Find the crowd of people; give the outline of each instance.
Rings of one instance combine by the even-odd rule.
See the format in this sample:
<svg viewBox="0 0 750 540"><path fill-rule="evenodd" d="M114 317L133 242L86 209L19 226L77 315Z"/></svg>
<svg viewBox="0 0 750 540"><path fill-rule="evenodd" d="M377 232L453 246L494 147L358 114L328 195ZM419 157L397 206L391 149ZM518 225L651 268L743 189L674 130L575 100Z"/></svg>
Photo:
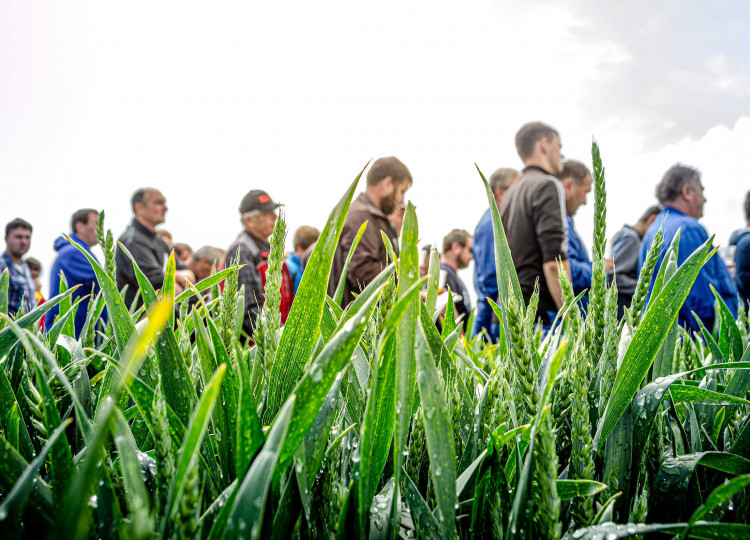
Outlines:
<svg viewBox="0 0 750 540"><path fill-rule="evenodd" d="M592 280L592 261L575 227L574 216L593 188L592 172L580 161L564 160L559 132L544 123L535 122L522 125L514 141L524 169L500 168L491 175L489 183L497 205L524 300L527 304L538 287L538 320L549 328L563 303L558 264L569 276L576 295L589 289ZM119 239L116 251L117 281L128 307L140 304L139 279L147 279L156 290L163 286L167 259L174 250L176 267L175 280L178 291L203 280L222 267L239 263L238 283L244 288L245 312L243 331L251 337L261 305L272 235L280 206L267 192L255 188L245 195L239 205L241 232L226 250L206 245L194 252L187 243L174 243L170 233L157 227L165 222L166 198L155 188L138 189L131 198L132 220ZM681 263L710 237L700 222L706 200L700 171L678 163L666 171L654 190L658 204L646 208L632 225L626 225L610 239L611 254L605 261L609 279L617 284L619 316L630 306L640 271L658 230L662 230L663 240L651 288L668 247L679 233L677 264ZM342 307L347 305L388 264L388 251L383 238L387 236L396 252L405 210L405 194L414 181L407 167L396 156L375 160L367 172L365 188L352 202L334 256L327 293L333 297L352 245L359 239L350 259L343 289ZM494 341L499 335L499 322L487 299L500 303L495 258L495 242L490 209L480 218L473 235L462 229L453 229L443 238L439 269L439 292L453 296L457 321L468 321L472 308L469 291L457 272L474 260L474 283L478 300L472 327L465 330L475 336L481 333ZM750 191L744 203L746 226L732 234L733 270L716 254L702 268L679 314L679 324L699 331L697 318L710 330L715 322L716 293L736 317L740 304L750 300ZM55 241L57 256L50 270L50 296L59 294L62 276L68 289L79 284L72 301L79 302L74 321L77 336L83 328L90 300L100 288L91 265L81 250L96 258L91 248L97 245L98 211L82 208L71 216L69 239L62 236ZM18 217L5 226L6 249L0 258L0 272L8 271L8 313L17 317L41 302L40 263L26 254L30 248L33 229L30 223ZM302 226L294 234L293 251L287 254L282 266L281 309L282 323L286 320L310 255L320 234L314 227ZM424 246L420 274L427 275L433 246ZM57 315L56 306L46 314L46 326L51 326ZM136 262L143 275L137 277L132 261ZM580 309L586 310L587 298L583 296Z"/></svg>

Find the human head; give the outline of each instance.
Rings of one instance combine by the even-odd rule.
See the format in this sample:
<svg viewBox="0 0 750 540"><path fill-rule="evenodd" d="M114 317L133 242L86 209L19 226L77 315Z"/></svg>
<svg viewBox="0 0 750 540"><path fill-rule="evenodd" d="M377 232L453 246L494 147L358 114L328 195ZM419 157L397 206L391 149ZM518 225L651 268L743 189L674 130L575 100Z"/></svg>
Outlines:
<svg viewBox="0 0 750 540"><path fill-rule="evenodd" d="M30 271L30 272L35 284L36 291L41 291L42 285L40 277L42 272L42 266L40 262L36 258L28 257L25 259Z"/></svg>
<svg viewBox="0 0 750 540"><path fill-rule="evenodd" d="M695 219L702 217L704 204L707 200L703 193L704 188L701 181L701 174L699 170L682 164L676 164L666 171L656 188L656 197L662 205L672 207Z"/></svg>
<svg viewBox="0 0 750 540"><path fill-rule="evenodd" d="M86 208L75 211L71 218L71 231L82 240L90 247L92 247L98 244L98 240L96 232L97 228L99 215L97 210Z"/></svg>
<svg viewBox="0 0 750 540"><path fill-rule="evenodd" d="M182 261L185 262L189 260L193 252L192 248L188 244L184 243L174 243L174 249L178 258Z"/></svg>
<svg viewBox="0 0 750 540"><path fill-rule="evenodd" d="M281 205L276 202L263 190L251 190L242 199L239 209L241 216L241 221L249 233L258 238L266 240L270 237L273 232L277 217L276 209Z"/></svg>
<svg viewBox="0 0 750 540"><path fill-rule="evenodd" d="M156 231L156 232L159 237L164 241L170 250L174 247L172 234L168 231L164 229L160 229Z"/></svg>
<svg viewBox="0 0 750 540"><path fill-rule="evenodd" d="M462 269L467 267L472 258L472 239L470 235L467 231L460 229L454 229L447 234L443 240L443 260L457 269Z"/></svg>
<svg viewBox="0 0 750 540"><path fill-rule="evenodd" d="M31 236L33 229L30 223L20 218L16 218L6 224L5 234L6 248L11 259L21 259L28 251L30 247Z"/></svg>
<svg viewBox="0 0 750 540"><path fill-rule="evenodd" d="M161 192L153 188L140 188L134 192L131 198L131 206L135 219L149 230L155 231L155 227L165 221L165 214L168 209L166 205L166 200Z"/></svg>
<svg viewBox="0 0 750 540"><path fill-rule="evenodd" d="M516 134L515 141L517 153L526 166L535 165L554 175L559 174L562 170L562 163L561 142L558 132L553 128L541 122L531 122L522 126Z"/></svg>
<svg viewBox="0 0 750 540"><path fill-rule="evenodd" d="M204 246L193 252L188 264L189 268L194 274L197 281L200 281L210 276L213 267L217 266L221 260L223 253L220 249L209 246Z"/></svg>
<svg viewBox="0 0 750 540"><path fill-rule="evenodd" d="M657 205L652 205L643 213L634 226L634 227L642 237L661 211L661 208Z"/></svg>
<svg viewBox="0 0 750 540"><path fill-rule="evenodd" d="M366 192L375 205L386 215L392 214L397 207L402 207L404 203L404 195L413 182L411 174L406 166L395 157L378 158L370 167L366 179L367 183Z"/></svg>
<svg viewBox="0 0 750 540"><path fill-rule="evenodd" d="M428 244L421 247L422 257L419 266L419 274L420 278L424 277L428 273L431 254L432 245Z"/></svg>
<svg viewBox="0 0 750 540"><path fill-rule="evenodd" d="M562 172L558 176L562 183L564 188L566 199L566 207L568 215L574 215L579 207L586 204L587 200L587 195L591 190L593 182L591 174L587 167L582 162L571 160L564 161Z"/></svg>
<svg viewBox="0 0 750 540"><path fill-rule="evenodd" d="M296 230L293 238L293 242L295 253L299 256L305 252L309 246L316 242L320 235L320 231L312 226L301 226Z"/></svg>
<svg viewBox="0 0 750 540"><path fill-rule="evenodd" d="M510 168L500 168L493 172L490 178L490 187L493 193L497 205L499 205L502 198L505 193L516 180L520 174L517 170Z"/></svg>

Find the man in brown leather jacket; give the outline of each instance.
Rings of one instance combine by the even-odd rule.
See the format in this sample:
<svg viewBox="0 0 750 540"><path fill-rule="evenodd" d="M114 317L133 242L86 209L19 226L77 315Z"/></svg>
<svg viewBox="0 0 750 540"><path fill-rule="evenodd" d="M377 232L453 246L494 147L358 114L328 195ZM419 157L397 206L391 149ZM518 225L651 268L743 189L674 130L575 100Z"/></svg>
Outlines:
<svg viewBox="0 0 750 540"><path fill-rule="evenodd" d="M362 223L368 220L368 225L354 253L348 269L342 302L343 308L354 299L354 294L360 292L387 264L387 252L381 236L382 230L389 238L398 251L397 232L387 217L404 204L404 195L413 182L411 174L405 165L395 157L385 157L375 161L368 172L366 188L351 204L335 255L328 287L328 294L333 298L348 253Z"/></svg>

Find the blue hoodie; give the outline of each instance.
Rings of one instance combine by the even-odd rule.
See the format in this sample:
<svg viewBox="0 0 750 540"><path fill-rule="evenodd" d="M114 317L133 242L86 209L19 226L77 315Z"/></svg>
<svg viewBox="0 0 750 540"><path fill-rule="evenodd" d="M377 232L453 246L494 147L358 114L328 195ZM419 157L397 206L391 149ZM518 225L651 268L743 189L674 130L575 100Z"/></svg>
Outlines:
<svg viewBox="0 0 750 540"><path fill-rule="evenodd" d="M50 270L50 299L59 293L60 285L60 271L64 273L69 288L81 284L80 288L73 293L72 300L74 302L81 297L98 293L99 285L92 267L87 258L73 245L61 236L54 242L54 249L59 253ZM75 333L78 338L85 323L90 298L85 298L78 306L75 319ZM54 306L46 315L46 329L51 328L58 313L58 306ZM90 255L96 259L89 246L72 232L69 237L84 248ZM106 321L106 312L101 315Z"/></svg>
<svg viewBox="0 0 750 540"><path fill-rule="evenodd" d="M474 283L478 298L477 303L477 309L471 334L472 338L481 332L482 328L486 329L492 341L496 341L499 336L499 323L494 320L492 310L487 300L488 297L498 302L498 293L495 260L494 241L494 234L490 209L488 209L481 218L475 230L472 245L472 252L474 263Z"/></svg>
<svg viewBox="0 0 750 540"><path fill-rule="evenodd" d="M741 297L746 303L750 302L750 228L745 228L734 231L730 237L729 244L736 247L734 256L735 268L735 274L734 278L739 293Z"/></svg>

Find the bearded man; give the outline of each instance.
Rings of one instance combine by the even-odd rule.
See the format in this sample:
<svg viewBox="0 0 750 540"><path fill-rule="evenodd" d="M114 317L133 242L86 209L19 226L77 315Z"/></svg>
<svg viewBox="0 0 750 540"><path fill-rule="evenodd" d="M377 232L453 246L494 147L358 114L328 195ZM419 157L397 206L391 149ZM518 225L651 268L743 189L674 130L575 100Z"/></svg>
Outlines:
<svg viewBox="0 0 750 540"><path fill-rule="evenodd" d="M381 230L394 244L394 249L398 250L398 234L388 217L397 209L404 207L404 195L413 183L412 177L406 166L395 157L385 157L375 161L368 172L366 189L351 204L334 257L331 275L328 287L328 294L333 298L348 253L362 223L368 221L367 227L352 257L347 273L342 302L342 307L347 306L361 290L375 278L387 265L387 252L381 236Z"/></svg>

